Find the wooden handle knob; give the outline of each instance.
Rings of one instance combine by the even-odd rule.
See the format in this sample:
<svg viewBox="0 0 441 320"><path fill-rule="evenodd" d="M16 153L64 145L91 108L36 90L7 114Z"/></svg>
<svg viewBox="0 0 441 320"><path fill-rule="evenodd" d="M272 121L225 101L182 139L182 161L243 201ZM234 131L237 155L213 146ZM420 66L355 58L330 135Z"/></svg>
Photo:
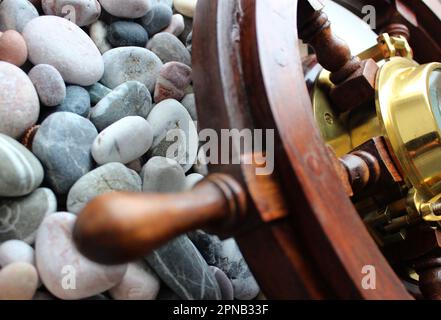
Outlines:
<svg viewBox="0 0 441 320"><path fill-rule="evenodd" d="M117 264L129 262L146 255L155 249L183 233L196 229L214 225L226 228L246 213L246 195L239 183L229 176L216 174L210 176L197 185L194 189L188 192L168 194L109 193L92 200L79 215L73 231L73 238L79 251L93 261L104 264Z"/></svg>

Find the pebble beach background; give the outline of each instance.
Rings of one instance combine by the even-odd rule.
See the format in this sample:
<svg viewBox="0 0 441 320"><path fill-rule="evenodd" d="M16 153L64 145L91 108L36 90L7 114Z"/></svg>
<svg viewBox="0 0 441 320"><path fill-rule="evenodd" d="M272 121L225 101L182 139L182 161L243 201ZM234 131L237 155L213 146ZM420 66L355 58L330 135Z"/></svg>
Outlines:
<svg viewBox="0 0 441 320"><path fill-rule="evenodd" d="M77 215L90 200L103 193L116 191L151 192L175 192L189 190L208 173L205 167L195 165L198 145L197 118L195 100L192 88L191 47L193 17L197 0L0 0L0 299L115 299L119 300L198 299L250 300L256 298L260 290L233 238L223 242L217 237L198 230L177 238L140 261L118 266L101 266L86 259L74 247L71 232ZM165 158L167 149L166 132L178 127L182 129L189 143L181 146L187 158L184 165L176 159ZM207 106L198 106L201 113Z"/></svg>

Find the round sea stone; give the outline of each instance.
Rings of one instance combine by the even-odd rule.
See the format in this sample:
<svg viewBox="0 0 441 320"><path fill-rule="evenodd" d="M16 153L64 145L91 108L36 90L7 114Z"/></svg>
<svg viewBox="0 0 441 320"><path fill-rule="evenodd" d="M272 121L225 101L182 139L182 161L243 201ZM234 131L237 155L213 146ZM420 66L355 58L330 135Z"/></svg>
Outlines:
<svg viewBox="0 0 441 320"><path fill-rule="evenodd" d="M161 60L164 63L175 61L183 63L191 67L191 56L189 52L182 42L178 38L172 34L167 32L162 32L155 35L147 44L147 48L157 55Z"/></svg>
<svg viewBox="0 0 441 320"><path fill-rule="evenodd" d="M83 117L88 118L91 111L91 99L89 94L87 90L80 86L68 86L66 89L66 96L62 103L55 108L55 112L71 112L79 115Z"/></svg>
<svg viewBox="0 0 441 320"><path fill-rule="evenodd" d="M25 0L2 0L0 3L0 31L4 31L12 29L17 31L21 33L28 22L38 17L39 16L38 12L34 6L29 1Z"/></svg>
<svg viewBox="0 0 441 320"><path fill-rule="evenodd" d="M107 38L111 45L115 47L132 46L145 47L147 43L148 39L148 34L146 30L139 24L134 22L126 21L118 21L113 23L109 26L107 34Z"/></svg>
<svg viewBox="0 0 441 320"><path fill-rule="evenodd" d="M15 138L19 138L28 128L35 124L38 118L40 110L39 98L33 84L27 75L21 69L10 63L0 61L0 132Z"/></svg>
<svg viewBox="0 0 441 320"><path fill-rule="evenodd" d="M159 3L154 5L152 9L143 17L139 21L151 37L152 36L157 33L166 28L171 22L173 13L171 8L167 5Z"/></svg>
<svg viewBox="0 0 441 320"><path fill-rule="evenodd" d="M20 33L14 30L8 30L1 34L0 35L0 60L3 61L8 62L20 67L26 62L28 54L26 43L24 39Z"/></svg>
<svg viewBox="0 0 441 320"><path fill-rule="evenodd" d="M42 183L44 174L43 167L37 158L26 148L15 140L5 135L0 133L0 197L17 197L29 194L37 188Z"/></svg>
<svg viewBox="0 0 441 320"><path fill-rule="evenodd" d="M28 75L35 87L39 96L40 100L43 105L52 107L57 105L63 102L66 96L66 87L63 79L60 73L53 66L45 64L41 64L32 68Z"/></svg>
<svg viewBox="0 0 441 320"><path fill-rule="evenodd" d="M86 26L91 24L98 20L101 13L101 6L97 0L42 0L41 2L43 10L46 15L54 15L66 18L79 26Z"/></svg>
<svg viewBox="0 0 441 320"><path fill-rule="evenodd" d="M88 120L76 114L68 112L56 112L45 119L34 138L33 145L33 152L42 162L45 169L46 177L47 182L51 185L56 194L66 194L74 183L81 177L92 170L94 164L91 155L91 147L98 133L94 125Z"/></svg>
<svg viewBox="0 0 441 320"><path fill-rule="evenodd" d="M125 1L123 5L120 0L100 0L102 7L109 13L114 16L124 18L129 18L133 19L143 17L151 8L151 0L135 0Z"/></svg>
<svg viewBox="0 0 441 320"><path fill-rule="evenodd" d="M13 263L0 270L0 300L31 300L36 292L38 285L38 274L36 269L32 264L21 262Z"/></svg>
<svg viewBox="0 0 441 320"><path fill-rule="evenodd" d="M101 79L104 72L104 66L101 54L94 43L83 30L73 23L63 18L55 16L42 16L32 20L27 24L23 32L28 48L30 61L35 65L40 64L48 64L54 66L61 74L65 82L86 86L93 84Z"/></svg>

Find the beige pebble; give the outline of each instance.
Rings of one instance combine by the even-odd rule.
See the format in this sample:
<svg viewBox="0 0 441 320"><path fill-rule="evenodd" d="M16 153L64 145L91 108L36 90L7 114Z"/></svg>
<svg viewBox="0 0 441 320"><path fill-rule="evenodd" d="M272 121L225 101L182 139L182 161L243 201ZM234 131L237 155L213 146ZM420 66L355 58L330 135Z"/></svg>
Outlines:
<svg viewBox="0 0 441 320"><path fill-rule="evenodd" d="M0 271L0 300L31 300L35 294L38 286L38 275L35 267L27 263L19 262L10 264Z"/></svg>
<svg viewBox="0 0 441 320"><path fill-rule="evenodd" d="M198 0L174 0L174 6L176 10L177 11L182 14L188 17L193 18L195 10L197 3Z"/></svg>
<svg viewBox="0 0 441 320"><path fill-rule="evenodd" d="M20 33L14 30L8 30L0 34L0 60L8 62L13 64L17 66L21 66L27 61L28 53L26 43L24 39Z"/></svg>

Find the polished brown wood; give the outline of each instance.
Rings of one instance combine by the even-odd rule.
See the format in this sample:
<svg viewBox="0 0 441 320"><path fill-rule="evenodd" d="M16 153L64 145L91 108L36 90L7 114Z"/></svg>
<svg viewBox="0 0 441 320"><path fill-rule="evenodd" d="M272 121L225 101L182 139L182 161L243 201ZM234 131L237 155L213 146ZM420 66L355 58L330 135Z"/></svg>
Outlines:
<svg viewBox="0 0 441 320"><path fill-rule="evenodd" d="M191 191L178 194L150 194L108 193L93 200L79 215L73 233L73 237L78 248L85 256L97 262L107 264L116 264L127 263L148 253L183 233L202 227L212 226L219 230L232 225L236 220L240 220L246 212L246 197L240 185L228 176L215 174L208 177Z"/></svg>
<svg viewBox="0 0 441 320"><path fill-rule="evenodd" d="M327 15L322 11L323 6L321 2L317 0L299 0L299 37L306 43L312 46L316 54L318 62L327 70L331 72L330 80L337 86L330 91L330 97L337 110L343 112L353 109L362 105L373 99L375 95L375 80L378 67L376 63L371 59L363 61L352 55L350 48L345 42L334 34L331 28L331 23L328 19Z"/></svg>
<svg viewBox="0 0 441 320"><path fill-rule="evenodd" d="M437 300L441 300L441 257L439 252L437 256L430 256L421 258L414 263L415 270L416 270L419 276L419 286L422 293L426 299Z"/></svg>

